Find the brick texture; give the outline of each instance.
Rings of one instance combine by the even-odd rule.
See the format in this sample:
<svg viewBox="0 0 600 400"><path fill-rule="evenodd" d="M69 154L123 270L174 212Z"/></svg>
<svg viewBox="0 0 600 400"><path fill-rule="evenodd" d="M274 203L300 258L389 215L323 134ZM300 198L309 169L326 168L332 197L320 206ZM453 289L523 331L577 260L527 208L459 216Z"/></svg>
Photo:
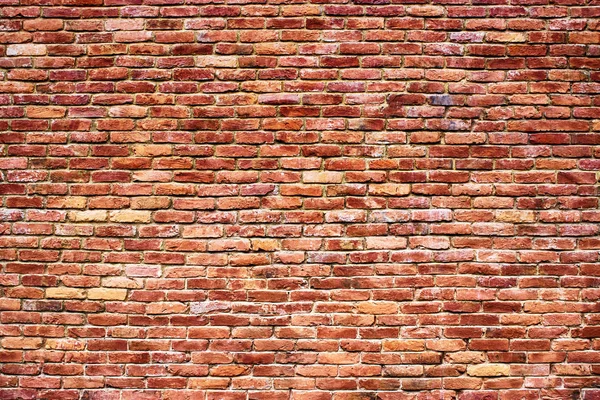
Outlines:
<svg viewBox="0 0 600 400"><path fill-rule="evenodd" d="M594 0L56 0L4 0L0 1L0 400L463 400L600 399L600 212L598 208L600 157L600 2Z"/></svg>

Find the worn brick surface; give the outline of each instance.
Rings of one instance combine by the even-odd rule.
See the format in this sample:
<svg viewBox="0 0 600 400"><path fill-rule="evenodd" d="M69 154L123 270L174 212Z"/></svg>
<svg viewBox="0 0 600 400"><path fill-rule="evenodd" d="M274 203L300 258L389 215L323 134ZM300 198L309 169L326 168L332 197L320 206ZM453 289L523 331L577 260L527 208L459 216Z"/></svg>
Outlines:
<svg viewBox="0 0 600 400"><path fill-rule="evenodd" d="M600 212L598 208L600 157L600 2L594 0L156 0L0 0L0 400L463 400L600 399Z"/></svg>

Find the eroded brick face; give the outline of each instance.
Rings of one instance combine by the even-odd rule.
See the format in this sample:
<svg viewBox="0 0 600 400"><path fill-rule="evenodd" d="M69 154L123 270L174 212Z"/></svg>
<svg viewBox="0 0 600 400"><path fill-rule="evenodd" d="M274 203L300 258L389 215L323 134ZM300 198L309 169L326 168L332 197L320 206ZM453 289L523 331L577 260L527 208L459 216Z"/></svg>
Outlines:
<svg viewBox="0 0 600 400"><path fill-rule="evenodd" d="M600 291L598 183L600 164L600 10L597 0L423 0L289 1L267 0L5 0L0 9L0 399L123 400L463 400L600 399Z"/></svg>

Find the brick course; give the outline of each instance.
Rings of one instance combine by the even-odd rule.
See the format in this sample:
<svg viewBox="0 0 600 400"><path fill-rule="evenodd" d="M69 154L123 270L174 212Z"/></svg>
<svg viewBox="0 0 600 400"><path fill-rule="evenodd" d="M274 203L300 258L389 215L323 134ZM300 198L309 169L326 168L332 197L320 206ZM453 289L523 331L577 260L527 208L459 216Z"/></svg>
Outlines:
<svg viewBox="0 0 600 400"><path fill-rule="evenodd" d="M600 291L598 181L600 166L600 3L596 0L295 0L5 0L0 13L0 399L121 400L434 400L600 399Z"/></svg>

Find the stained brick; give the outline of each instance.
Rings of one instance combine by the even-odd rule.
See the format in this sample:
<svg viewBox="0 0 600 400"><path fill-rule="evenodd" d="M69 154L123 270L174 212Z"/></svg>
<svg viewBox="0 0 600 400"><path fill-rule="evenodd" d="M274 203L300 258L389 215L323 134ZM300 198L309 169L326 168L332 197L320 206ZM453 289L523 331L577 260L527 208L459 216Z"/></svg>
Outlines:
<svg viewBox="0 0 600 400"><path fill-rule="evenodd" d="M167 0L126 3L112 0L72 0L60 6L46 2L11 2L2 7L0 46L0 236L0 398L8 399L173 400L177 399L234 400L381 400L416 399L498 400L547 398L597 399L599 320L599 194L600 62L598 13L593 4L505 4L501 1L457 2L362 0L347 3L330 1L194 2Z"/></svg>

